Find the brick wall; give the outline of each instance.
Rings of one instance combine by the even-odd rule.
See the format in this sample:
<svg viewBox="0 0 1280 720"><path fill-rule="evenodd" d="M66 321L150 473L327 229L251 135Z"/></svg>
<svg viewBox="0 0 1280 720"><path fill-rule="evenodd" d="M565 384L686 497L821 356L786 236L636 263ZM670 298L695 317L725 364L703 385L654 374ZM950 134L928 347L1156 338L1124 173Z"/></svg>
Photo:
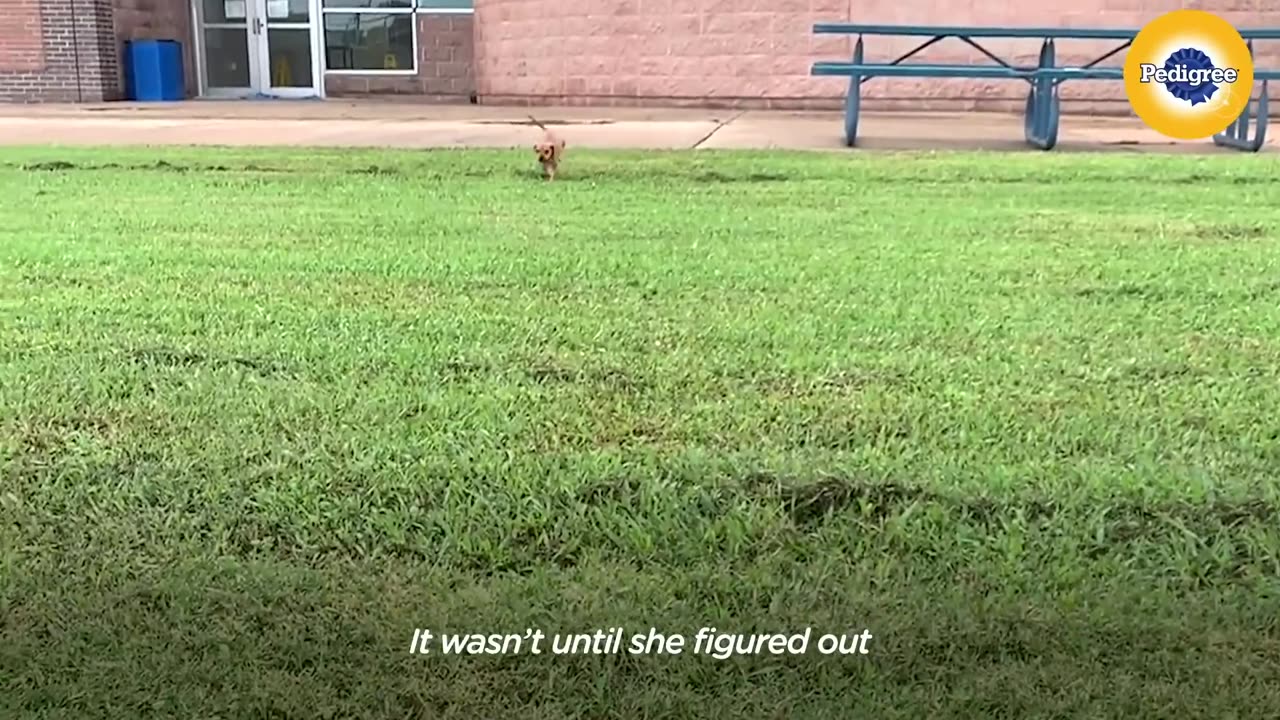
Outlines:
<svg viewBox="0 0 1280 720"><path fill-rule="evenodd" d="M1280 0L1075 0L1071 3L962 0L589 0L475 0L477 84L481 103L650 104L792 108L839 107L848 80L809 77L813 61L849 59L853 46L850 38L812 36L812 24L824 21L897 24L975 24L1139 27L1161 13L1184 7L1213 11L1239 26L1280 25ZM1025 84L998 80L920 80L880 78L863 88L867 107L927 109L1018 109L1025 98ZM1128 112L1121 82L1080 82L1062 86L1066 109ZM948 38L917 58L929 62L981 61L979 53L958 40ZM913 48L921 39L867 38L866 61L889 61ZM1035 64L1039 41L990 41L990 50L1016 62ZM1063 41L1058 47L1060 61L1090 60L1115 46L1107 43ZM1280 65L1280 41L1257 48L1259 64Z"/></svg>
<svg viewBox="0 0 1280 720"><path fill-rule="evenodd" d="M1280 26L1280 0L1076 0L1072 5L1006 2L995 5L970 0L562 0L475 0L475 14L420 14L417 18L419 69L411 75L326 75L329 95L413 95L425 100L464 101L475 94L482 103L635 105L642 104L797 108L838 107L846 84L839 79L809 77L813 60L849 58L852 42L849 38L812 36L814 21L1138 27L1160 13L1184 7L1213 11L1239 26ZM120 56L124 40L170 37L184 43L188 92L194 91L196 66L188 0L0 0L0 101L101 101L122 96ZM914 109L1018 109L1026 89L1018 82L993 80L880 79L863 88L867 107ZM1066 109L1129 112L1120 82L1065 84ZM982 59L977 51L951 38L917 57L926 62L962 62ZM990 41L990 49L1017 63L1033 63L1040 43L1033 41ZM912 39L868 38L867 60L890 60L917 43ZM1111 46L1095 42L1062 42L1058 54L1065 61L1091 59ZM1280 66L1280 43L1261 43L1256 51L1259 65Z"/></svg>
<svg viewBox="0 0 1280 720"><path fill-rule="evenodd" d="M196 73L197 69L191 24L191 11L190 0L114 0L114 22L116 47L122 55L125 42L136 40L176 40L182 44L185 85L188 96L194 96L197 90ZM119 89L124 92L123 67L119 80Z"/></svg>
<svg viewBox="0 0 1280 720"><path fill-rule="evenodd" d="M119 98L119 67L112 16L112 0L0 0L0 102L33 102L48 101L65 102L110 100Z"/></svg>
<svg viewBox="0 0 1280 720"><path fill-rule="evenodd" d="M418 66L416 74L387 75L325 74L326 94L336 97L358 95L414 95L427 100L445 102L467 102L475 91L473 43L473 16L469 14L418 14L417 19L418 45Z"/></svg>
<svg viewBox="0 0 1280 720"><path fill-rule="evenodd" d="M44 49L43 45L40 6L39 0L0 0L0 73L37 72L44 68Z"/></svg>

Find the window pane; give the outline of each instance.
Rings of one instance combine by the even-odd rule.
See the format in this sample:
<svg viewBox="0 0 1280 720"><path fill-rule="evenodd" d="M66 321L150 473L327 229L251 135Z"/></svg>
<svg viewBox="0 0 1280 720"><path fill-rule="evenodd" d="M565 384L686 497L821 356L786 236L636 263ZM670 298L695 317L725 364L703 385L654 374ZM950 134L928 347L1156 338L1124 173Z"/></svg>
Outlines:
<svg viewBox="0 0 1280 720"><path fill-rule="evenodd" d="M204 24L218 24L229 23L242 25L246 23L246 0L202 0L202 20Z"/></svg>
<svg viewBox="0 0 1280 720"><path fill-rule="evenodd" d="M473 9L474 5L473 0L417 0L417 8L427 10L436 9L447 9L451 10L462 9Z"/></svg>
<svg viewBox="0 0 1280 720"><path fill-rule="evenodd" d="M414 0L323 0L323 8L385 9L410 9L414 7Z"/></svg>
<svg viewBox="0 0 1280 720"><path fill-rule="evenodd" d="M268 27L267 32L272 78L271 87L276 88L298 87L305 88L312 88L312 69L311 29L285 29Z"/></svg>
<svg viewBox="0 0 1280 720"><path fill-rule="evenodd" d="M324 14L326 68L332 70L414 70L413 48L414 16L410 14L331 13Z"/></svg>
<svg viewBox="0 0 1280 720"><path fill-rule="evenodd" d="M267 0L266 7L266 18L268 25L273 25L285 23L308 23L310 19L310 4L308 0Z"/></svg>
<svg viewBox="0 0 1280 720"><path fill-rule="evenodd" d="M207 83L210 88L250 88L248 31L244 28L235 29L211 28L204 31Z"/></svg>

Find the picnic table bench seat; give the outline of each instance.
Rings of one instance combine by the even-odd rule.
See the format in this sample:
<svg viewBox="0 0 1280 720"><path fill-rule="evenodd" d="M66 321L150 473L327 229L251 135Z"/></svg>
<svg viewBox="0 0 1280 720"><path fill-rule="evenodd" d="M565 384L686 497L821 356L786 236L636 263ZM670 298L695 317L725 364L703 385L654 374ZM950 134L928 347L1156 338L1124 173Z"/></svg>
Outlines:
<svg viewBox="0 0 1280 720"><path fill-rule="evenodd" d="M810 75L848 77L850 82L845 104L845 142L848 147L856 146L862 83L881 77L1021 79L1030 85L1024 112L1024 137L1030 145L1047 151L1057 145L1060 116L1059 85L1076 80L1123 80L1123 67L1101 64L1128 48L1139 31L1135 29L1109 28L1089 28L880 25L833 23L819 23L814 26L815 34L858 35L851 61L821 61L813 64ZM1236 122L1212 139L1218 145L1256 153L1264 145L1269 114L1268 81L1280 79L1280 70L1254 69L1254 80L1263 82L1258 100L1250 100ZM993 64L938 63L922 64L904 62L945 38L958 38L991 60ZM1018 66L989 51L977 39L1040 39L1042 43L1036 66ZM869 63L864 61L864 36L890 36L930 38L906 53L888 62ZM1059 65L1056 61L1057 40L1114 40L1120 44L1090 62L1074 65ZM1255 28L1240 30L1252 54L1254 40L1280 40L1280 28Z"/></svg>

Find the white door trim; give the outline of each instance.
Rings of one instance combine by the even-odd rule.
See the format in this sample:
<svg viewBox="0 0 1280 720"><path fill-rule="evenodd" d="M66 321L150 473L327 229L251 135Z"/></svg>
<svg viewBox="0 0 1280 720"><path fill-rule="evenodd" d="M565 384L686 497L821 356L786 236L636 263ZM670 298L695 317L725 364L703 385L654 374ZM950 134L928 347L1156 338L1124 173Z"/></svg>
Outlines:
<svg viewBox="0 0 1280 720"><path fill-rule="evenodd" d="M244 23L223 23L203 24L203 0L191 0L192 42L196 73L196 93L198 97L217 99L240 99L262 96L278 98L324 98L323 24L321 0L308 0L309 23L280 23L272 25L266 15L266 0L246 0L246 17ZM209 86L205 36L206 27L207 28L244 29L249 52L249 88L213 88ZM268 30L271 26L281 29L309 29L311 87L273 89ZM261 24L255 26L255 20L260 20Z"/></svg>
<svg viewBox="0 0 1280 720"><path fill-rule="evenodd" d="M256 84L256 93L270 97L297 99L323 97L323 71L317 61L321 59L318 55L319 36L322 25L320 14L320 0L307 0L308 22L274 22L268 17L267 8L268 0L249 0L262 23L255 26L261 30L254 42L258 56L257 68L259 73ZM286 30L308 30L311 86L306 87L273 87L275 68L271 65L270 34L271 29Z"/></svg>

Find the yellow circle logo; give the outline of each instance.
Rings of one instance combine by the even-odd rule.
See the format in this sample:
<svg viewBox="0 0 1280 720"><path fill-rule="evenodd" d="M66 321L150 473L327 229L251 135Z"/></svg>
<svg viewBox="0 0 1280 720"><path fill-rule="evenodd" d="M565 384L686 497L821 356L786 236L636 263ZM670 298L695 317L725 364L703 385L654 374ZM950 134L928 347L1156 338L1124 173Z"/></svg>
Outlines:
<svg viewBox="0 0 1280 720"><path fill-rule="evenodd" d="M1239 117L1249 100L1253 84L1253 64L1249 49L1237 30L1225 20L1211 13L1195 10L1179 10L1162 15L1144 27L1135 37L1126 56L1123 73L1126 92L1133 110L1149 127L1169 137L1188 140L1207 138L1224 130Z"/></svg>

